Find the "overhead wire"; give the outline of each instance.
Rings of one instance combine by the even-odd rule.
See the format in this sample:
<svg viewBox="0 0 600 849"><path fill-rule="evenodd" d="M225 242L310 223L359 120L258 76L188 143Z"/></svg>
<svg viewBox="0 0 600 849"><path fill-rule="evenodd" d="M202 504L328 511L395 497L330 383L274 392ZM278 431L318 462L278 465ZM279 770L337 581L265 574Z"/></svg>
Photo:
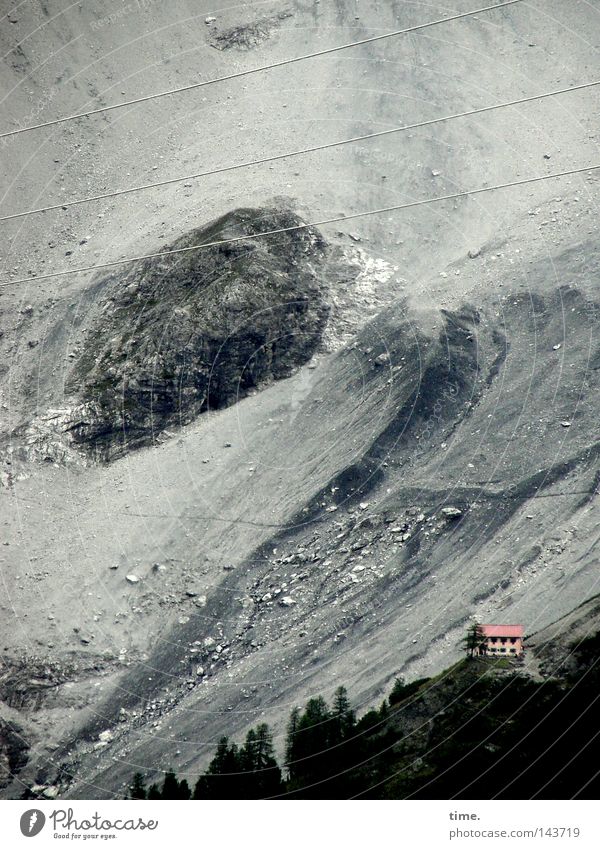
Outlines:
<svg viewBox="0 0 600 849"><path fill-rule="evenodd" d="M431 198L427 198L381 208L343 215L311 222L218 240L206 242L191 246L135 256L118 260L38 275L5 282L2 286L15 285L58 278L70 275L115 267L151 259L157 259L203 249L218 247L229 244L251 241L256 239L317 227L424 206L449 200L455 200L499 190L537 183L548 180L600 170L600 164L595 164L550 174L472 189Z"/></svg>
<svg viewBox="0 0 600 849"><path fill-rule="evenodd" d="M348 49L369 44L432 27L515 5L525 0L506 0L499 3L441 18L363 39L274 62L255 68L248 69L170 89L128 100L56 118L51 120L0 132L0 139L11 137L28 132L49 127L126 107L148 102L153 100L194 90L217 83L228 81L338 52Z"/></svg>
<svg viewBox="0 0 600 849"><path fill-rule="evenodd" d="M204 171L90 196L0 216L0 223L58 210L66 210L71 207L87 203L100 201L187 181L278 161L360 142L368 141L398 133L422 128L458 119L482 114L503 108L511 107L568 93L579 91L600 85L599 80L554 90L461 112L421 121L384 130L304 148L215 168Z"/></svg>

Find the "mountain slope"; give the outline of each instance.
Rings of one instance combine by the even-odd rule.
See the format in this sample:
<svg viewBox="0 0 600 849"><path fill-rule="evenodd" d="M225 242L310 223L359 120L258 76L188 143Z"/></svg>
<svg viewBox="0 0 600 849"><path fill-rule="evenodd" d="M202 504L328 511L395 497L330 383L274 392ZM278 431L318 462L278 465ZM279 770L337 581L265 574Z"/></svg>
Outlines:
<svg viewBox="0 0 600 849"><path fill-rule="evenodd" d="M75 363L106 286L120 299L120 274L108 284L103 272L14 285L18 277L152 252L239 208L280 209L307 222L591 163L597 154L594 89L514 109L219 175L5 224L1 315L2 490L0 721L10 744L3 760L16 776L1 792L11 797L40 782L61 795L119 796L135 765L150 771L169 767L194 780L223 732L238 735L268 711L280 743L290 705L344 682L358 706L377 704L398 672L410 678L437 673L458 656L458 640L470 618L522 620L529 633L547 625L597 592L598 228L598 178L585 175L321 228L334 256L328 269L315 261L311 304L322 345L304 347L289 368L293 373L224 409L211 410L155 439L143 431L145 447L105 465L59 453L39 463L52 437L44 417L72 402ZM6 140L4 214L364 133L595 78L598 7L553 1L515 5L509 10L256 76ZM213 27L209 5L175 2L125 14L121 4L86 5L61 15L69 3L50 0L2 28L2 119L8 127L193 82L418 22L424 10L393 4L310 4L268 4L219 12ZM168 299L159 303L154 328L179 321ZM148 332L134 353L141 374L147 367ZM298 280L292 274L273 300L279 306ZM110 350L112 321L100 338Z"/></svg>

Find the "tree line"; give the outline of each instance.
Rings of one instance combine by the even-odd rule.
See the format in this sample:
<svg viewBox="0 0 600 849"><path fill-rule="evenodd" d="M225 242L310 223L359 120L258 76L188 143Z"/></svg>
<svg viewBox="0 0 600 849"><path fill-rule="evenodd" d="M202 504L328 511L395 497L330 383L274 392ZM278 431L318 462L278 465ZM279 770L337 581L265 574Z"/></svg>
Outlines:
<svg viewBox="0 0 600 849"><path fill-rule="evenodd" d="M330 706L322 696L309 699L302 710L295 706L288 718L285 743L285 762L281 768L275 756L272 731L267 723L262 723L249 730L241 747L224 735L219 741L215 753L205 773L200 776L192 789L185 779L179 780L172 769L166 772L162 785L152 784L147 788L144 776L139 772L134 775L128 797L132 799L257 799L291 795L298 798L313 796L316 787L326 785L328 794L343 795L351 790L353 766L369 755L369 740L364 734L386 718L392 705L418 688L420 681L407 685L398 678L388 699L383 702L379 710L371 710L358 721L344 685L336 689Z"/></svg>
<svg viewBox="0 0 600 849"><path fill-rule="evenodd" d="M161 783L148 786L142 773L135 774L127 797L135 799L209 799L308 798L332 799L365 798L472 799L475 791L483 798L597 798L600 791L600 721L596 707L600 688L600 632L569 648L569 663L555 672L555 676L538 682L517 668L506 667L506 658L489 658L478 654L480 631L471 626L463 643L468 657L436 676L407 683L398 678L387 700L358 719L344 687L337 688L330 706L321 696L309 699L302 710L296 707L289 716L281 767L275 756L272 731L264 722L249 731L242 746L222 736L209 766L192 787L169 769Z"/></svg>

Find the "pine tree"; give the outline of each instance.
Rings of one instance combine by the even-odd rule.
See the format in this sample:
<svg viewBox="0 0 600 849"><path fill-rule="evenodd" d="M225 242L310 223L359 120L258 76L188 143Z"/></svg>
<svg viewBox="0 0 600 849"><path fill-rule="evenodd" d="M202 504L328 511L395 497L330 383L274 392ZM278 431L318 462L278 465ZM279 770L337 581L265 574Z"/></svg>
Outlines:
<svg viewBox="0 0 600 849"><path fill-rule="evenodd" d="M275 762L272 733L267 723L261 723L256 727L255 734L255 769L264 769L271 768Z"/></svg>
<svg viewBox="0 0 600 849"><path fill-rule="evenodd" d="M201 776L195 786L193 799L243 799L243 769L242 758L236 744L229 744L229 739L225 736L219 740L216 752L205 774Z"/></svg>
<svg viewBox="0 0 600 849"><path fill-rule="evenodd" d="M150 800L154 800L161 799L162 797L161 793L157 784L152 784L148 790L147 799Z"/></svg>
<svg viewBox="0 0 600 849"><path fill-rule="evenodd" d="M462 641L462 644L469 657L472 658L476 654L486 654L486 642L481 624L475 623L469 627L465 636Z"/></svg>
<svg viewBox="0 0 600 849"><path fill-rule="evenodd" d="M178 792L179 792L178 798L182 800L189 800L191 797L191 791L187 780L184 779L179 782L179 788Z"/></svg>
<svg viewBox="0 0 600 849"><path fill-rule="evenodd" d="M176 800L180 798L179 791L179 783L174 772L172 770L168 770L165 774L164 782L162 789L161 798L171 800Z"/></svg>
<svg viewBox="0 0 600 849"><path fill-rule="evenodd" d="M256 734L254 730L250 729L247 734L245 743L240 753L240 760L243 771L250 772L257 770L256 743Z"/></svg>
<svg viewBox="0 0 600 849"><path fill-rule="evenodd" d="M346 688L340 685L335 692L332 710L332 715L329 745L334 745L347 739L351 736L356 723L356 719L355 714L351 707Z"/></svg>
<svg viewBox="0 0 600 849"><path fill-rule="evenodd" d="M295 761L297 760L297 747L298 745L297 734L300 717L300 708L294 707L289 717L286 734L285 760L285 764L288 774L288 779L293 780L297 777L297 773Z"/></svg>
<svg viewBox="0 0 600 849"><path fill-rule="evenodd" d="M240 754L240 761L245 773L243 777L244 798L267 798L280 792L282 788L281 771L275 758L272 735L269 727L265 722L248 731L245 744Z"/></svg>
<svg viewBox="0 0 600 849"><path fill-rule="evenodd" d="M147 798L144 778L140 772L136 772L133 777L132 783L129 789L129 798L139 800Z"/></svg>
<svg viewBox="0 0 600 849"><path fill-rule="evenodd" d="M199 777L194 787L194 790L192 795L192 799L197 800L204 800L209 798L209 793L208 780L205 774L199 775Z"/></svg>
<svg viewBox="0 0 600 849"><path fill-rule="evenodd" d="M325 700L320 696L308 701L303 712L298 721L295 734L294 755L294 785L298 787L305 786L323 779L330 772L330 761L327 750L329 746L331 714Z"/></svg>

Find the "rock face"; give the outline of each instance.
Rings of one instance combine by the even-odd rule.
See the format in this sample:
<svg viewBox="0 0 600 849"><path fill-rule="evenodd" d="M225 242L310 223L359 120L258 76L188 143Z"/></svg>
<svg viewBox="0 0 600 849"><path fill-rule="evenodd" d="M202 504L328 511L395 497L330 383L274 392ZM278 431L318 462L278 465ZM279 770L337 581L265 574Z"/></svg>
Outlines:
<svg viewBox="0 0 600 849"><path fill-rule="evenodd" d="M264 17L249 23L235 26L219 31L215 26L215 32L210 39L210 44L220 51L235 49L242 51L248 51L256 48L272 37L286 19L292 17L292 12L285 10L276 15ZM206 19L207 24L213 24L217 19Z"/></svg>
<svg viewBox="0 0 600 849"><path fill-rule="evenodd" d="M84 351L74 365L67 382L67 391L83 402L71 427L71 437L97 459L109 460L129 449L147 444L166 428L188 423L202 412L230 405L261 384L289 376L296 367L305 363L319 346L328 315L324 271L329 250L316 228L297 229L260 238L187 251L192 246L300 226L304 222L292 212L273 209L238 209L204 227L192 231L164 249L174 252L166 256L140 261L125 272L115 274L100 282L97 306L87 328Z"/></svg>

